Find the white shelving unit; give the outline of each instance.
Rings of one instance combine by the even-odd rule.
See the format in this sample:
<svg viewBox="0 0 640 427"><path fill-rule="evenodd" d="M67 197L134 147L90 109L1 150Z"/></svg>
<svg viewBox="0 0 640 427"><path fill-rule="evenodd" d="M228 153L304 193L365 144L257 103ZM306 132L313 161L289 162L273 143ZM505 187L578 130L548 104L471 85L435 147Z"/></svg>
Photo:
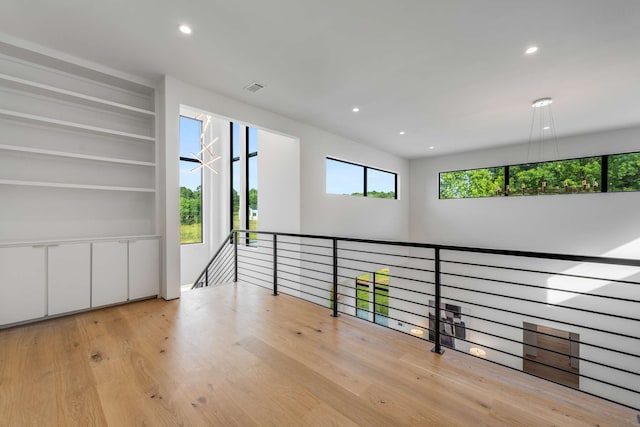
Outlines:
<svg viewBox="0 0 640 427"><path fill-rule="evenodd" d="M34 278L32 286L23 289L15 283L0 282L0 297L12 303L11 316L1 319L0 324L36 320L44 316L63 314L68 311L95 308L97 304L86 305L90 289L116 295L102 303L121 303L133 298L128 293L131 288L135 298L157 295L160 257L157 218L157 161L155 88L17 46L0 43L0 201L0 265L11 266L16 258L21 260L20 269L43 269L46 261L37 249L62 246L54 250L66 264L50 265L51 284ZM104 259L105 265L114 264L112 273L127 278L127 293L111 291L109 281L95 275L89 278L88 250L98 250L109 242L125 242L126 259ZM66 268L82 267L82 274L70 281L65 278ZM34 253L38 254L37 266L24 265ZM82 301L73 301L73 295L83 295ZM129 245L136 250L129 256ZM145 242L134 245L139 239Z"/></svg>

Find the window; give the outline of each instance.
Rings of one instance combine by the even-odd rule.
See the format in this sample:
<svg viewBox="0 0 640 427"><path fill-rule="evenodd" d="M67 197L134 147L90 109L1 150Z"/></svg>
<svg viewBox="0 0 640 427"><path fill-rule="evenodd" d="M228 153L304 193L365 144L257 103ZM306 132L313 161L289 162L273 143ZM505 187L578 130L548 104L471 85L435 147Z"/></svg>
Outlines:
<svg viewBox="0 0 640 427"><path fill-rule="evenodd" d="M182 116L180 121L180 226L181 244L202 243L202 172L201 163L193 157L201 150L202 121Z"/></svg>
<svg viewBox="0 0 640 427"><path fill-rule="evenodd" d="M601 172L601 157L596 157L526 164L509 166L509 187L506 194L513 196L532 195L547 195L582 192L600 192Z"/></svg>
<svg viewBox="0 0 640 427"><path fill-rule="evenodd" d="M230 186L230 203L231 229L239 229L258 230L258 129L248 127L232 122L230 126L231 173ZM254 244L257 240L256 233L249 233L246 238L246 244ZM241 213L241 204L244 208Z"/></svg>
<svg viewBox="0 0 640 427"><path fill-rule="evenodd" d="M397 174L366 166L334 159L330 158L326 158L326 193L333 194L380 198L397 199Z"/></svg>
<svg viewBox="0 0 640 427"><path fill-rule="evenodd" d="M367 175L366 184L366 197L384 198L395 199L396 197L396 175L392 173L372 168L366 168Z"/></svg>
<svg viewBox="0 0 640 427"><path fill-rule="evenodd" d="M363 319L369 320L371 293L371 289L373 284L373 321L378 324L388 327L389 301L389 267L385 267L373 273L365 273L356 277L356 316Z"/></svg>
<svg viewBox="0 0 640 427"><path fill-rule="evenodd" d="M493 197L502 195L504 186L505 172L505 167L493 167L491 168L484 168L440 173L439 177L440 187L440 199L474 198L487 197Z"/></svg>
<svg viewBox="0 0 640 427"><path fill-rule="evenodd" d="M246 159L247 162L246 167L247 175L246 179L247 185L246 206L247 208L245 218L245 228L249 230L258 230L258 140L257 129L248 127L246 129L246 150L247 154ZM247 244L257 243L257 234L250 232Z"/></svg>
<svg viewBox="0 0 640 427"><path fill-rule="evenodd" d="M640 152L635 153L617 154L608 156L608 169L607 174L608 184L607 188L609 192L640 191Z"/></svg>
<svg viewBox="0 0 640 427"><path fill-rule="evenodd" d="M231 196L230 205L231 229L240 229L240 126L236 123L230 123L231 139L230 145L231 151L231 184L230 182Z"/></svg>

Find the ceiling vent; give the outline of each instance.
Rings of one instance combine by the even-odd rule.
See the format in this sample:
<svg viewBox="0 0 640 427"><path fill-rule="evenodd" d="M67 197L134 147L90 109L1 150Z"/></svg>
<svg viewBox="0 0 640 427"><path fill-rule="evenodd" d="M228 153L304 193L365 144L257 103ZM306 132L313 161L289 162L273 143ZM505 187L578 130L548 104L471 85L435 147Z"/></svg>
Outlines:
<svg viewBox="0 0 640 427"><path fill-rule="evenodd" d="M244 88L250 92L254 93L264 88L264 85L260 84L256 82L253 82Z"/></svg>

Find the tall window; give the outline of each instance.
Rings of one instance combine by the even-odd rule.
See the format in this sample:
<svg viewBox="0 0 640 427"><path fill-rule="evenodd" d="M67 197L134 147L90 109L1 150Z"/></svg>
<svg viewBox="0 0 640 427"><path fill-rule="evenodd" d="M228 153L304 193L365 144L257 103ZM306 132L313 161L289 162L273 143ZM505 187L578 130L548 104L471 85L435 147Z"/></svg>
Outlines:
<svg viewBox="0 0 640 427"><path fill-rule="evenodd" d="M180 121L180 226L181 244L202 243L202 169L199 161L195 159L192 153L198 153L201 149L202 121L182 116Z"/></svg>
<svg viewBox="0 0 640 427"><path fill-rule="evenodd" d="M240 125L236 123L231 123L231 172L231 198L230 203L231 225L231 229L240 229Z"/></svg>
<svg viewBox="0 0 640 427"><path fill-rule="evenodd" d="M379 198L397 199L397 174L366 166L326 157L326 193Z"/></svg>
<svg viewBox="0 0 640 427"><path fill-rule="evenodd" d="M246 186L247 192L246 199L247 201L246 206L247 208L245 226L248 230L258 230L258 142L257 129L248 127L246 129L246 150L247 154L246 159L247 163L246 168L247 173L246 180L247 184ZM256 242L257 236L255 233L250 233L248 237L248 244Z"/></svg>
<svg viewBox="0 0 640 427"><path fill-rule="evenodd" d="M230 143L231 155L231 183L230 188L231 198L230 203L231 229L239 229L258 230L258 133L257 129L241 125L237 123L231 123L231 139ZM256 243L257 236L254 232L246 235L246 244ZM241 204L244 208L241 212ZM242 135L245 137L243 142Z"/></svg>

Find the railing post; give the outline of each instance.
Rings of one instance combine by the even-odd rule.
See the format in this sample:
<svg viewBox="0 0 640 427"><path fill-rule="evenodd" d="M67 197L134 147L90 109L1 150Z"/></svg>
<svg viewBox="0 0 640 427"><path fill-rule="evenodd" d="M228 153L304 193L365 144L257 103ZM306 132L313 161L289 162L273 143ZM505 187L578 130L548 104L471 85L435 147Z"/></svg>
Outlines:
<svg viewBox="0 0 640 427"><path fill-rule="evenodd" d="M441 313L440 309L441 303L441 295L440 250L439 248L434 248L435 254L434 260L435 266L435 308L435 316L434 329L435 327L434 335L435 347L431 351L439 354L443 354L444 352L441 347L441 335L440 331L441 321Z"/></svg>
<svg viewBox="0 0 640 427"><path fill-rule="evenodd" d="M276 296L278 295L277 282L277 236L275 233L273 236L273 295Z"/></svg>
<svg viewBox="0 0 640 427"><path fill-rule="evenodd" d="M238 234L237 232L233 232L233 238L232 236L234 247L234 282L238 283Z"/></svg>
<svg viewBox="0 0 640 427"><path fill-rule="evenodd" d="M373 309L373 323L376 323L376 273L375 270L372 274L373 280L372 279L373 299L373 305L372 303Z"/></svg>
<svg viewBox="0 0 640 427"><path fill-rule="evenodd" d="M207 265L205 271L205 286L209 286L209 265Z"/></svg>
<svg viewBox="0 0 640 427"><path fill-rule="evenodd" d="M338 254L337 239L333 237L333 310L332 317L338 317Z"/></svg>

